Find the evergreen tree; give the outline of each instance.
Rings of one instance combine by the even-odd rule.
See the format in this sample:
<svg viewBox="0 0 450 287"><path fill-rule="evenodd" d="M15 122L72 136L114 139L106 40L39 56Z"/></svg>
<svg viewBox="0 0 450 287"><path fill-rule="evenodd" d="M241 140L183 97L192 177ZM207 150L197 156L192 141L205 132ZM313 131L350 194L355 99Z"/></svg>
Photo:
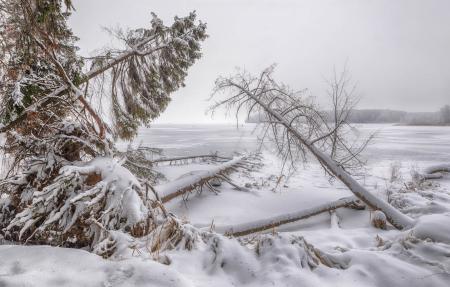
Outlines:
<svg viewBox="0 0 450 287"><path fill-rule="evenodd" d="M128 48L122 51L110 50L103 55L88 61L77 56L76 38L67 25L67 20L73 9L71 0L0 0L0 47L1 51L0 74L1 79L0 96L2 103L0 114L0 131L7 136L2 150L8 162L8 170L0 184L3 196L0 202L0 227L4 236L13 240L70 246L89 246L94 249L114 230L122 230L137 236L149 231L154 224L149 219L154 217L153 208L155 204L148 201L148 189L142 184L146 179L138 178L113 157L119 154L114 147L114 141L119 138L130 139L134 137L140 125L147 124L164 110L169 102L171 93L183 85L189 67L201 56L200 43L207 37L205 24L196 21L195 12L183 18L175 17L172 26L167 26L154 14L149 27L129 31L120 35ZM99 106L104 106L107 101L111 110L109 123L99 111ZM95 94L88 84L95 80L106 88ZM91 67L83 73L83 65Z"/></svg>

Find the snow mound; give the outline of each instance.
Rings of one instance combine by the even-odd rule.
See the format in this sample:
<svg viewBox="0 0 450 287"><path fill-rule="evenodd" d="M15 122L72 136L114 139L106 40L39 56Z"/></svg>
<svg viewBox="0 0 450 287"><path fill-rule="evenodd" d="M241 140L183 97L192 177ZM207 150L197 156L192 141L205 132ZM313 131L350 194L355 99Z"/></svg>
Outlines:
<svg viewBox="0 0 450 287"><path fill-rule="evenodd" d="M384 213L382 211L378 210L376 210L373 214L373 220L377 220L386 221L386 217Z"/></svg>
<svg viewBox="0 0 450 287"><path fill-rule="evenodd" d="M22 246L2 245L0 249L0 258L7 258L11 260L0 260L0 286L43 286L47 287L58 286L83 286L87 287L102 286L108 287L113 286L192 286L183 276L173 269L153 261L134 258L117 262L105 260L98 256L82 250L59 248L47 246Z"/></svg>
<svg viewBox="0 0 450 287"><path fill-rule="evenodd" d="M433 241L445 243L450 245L450 213L444 214L436 214L421 216L417 223L413 229L413 235L418 238L423 239L430 239Z"/></svg>

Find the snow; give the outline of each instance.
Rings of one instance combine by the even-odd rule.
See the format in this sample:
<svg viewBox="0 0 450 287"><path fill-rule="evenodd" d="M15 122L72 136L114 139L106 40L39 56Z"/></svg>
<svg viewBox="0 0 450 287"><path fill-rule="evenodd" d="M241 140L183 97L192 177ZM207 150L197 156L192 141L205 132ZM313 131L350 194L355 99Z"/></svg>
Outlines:
<svg viewBox="0 0 450 287"><path fill-rule="evenodd" d="M331 268L315 263L312 257L305 253L299 237L281 236L268 236L262 238L258 248L258 254L251 250L243 247L235 240L230 240L220 236L212 238L198 249L191 251L174 251L167 253L172 263L167 266L147 258L131 257L117 261L106 260L96 255L81 250L42 246L28 246L4 245L0 247L0 258L13 258L0 262L0 283L6 286L201 286L320 286L446 286L448 278L436 270L432 271L417 263L405 261L389 249L385 251L357 247L357 240L350 250L342 251L331 250L334 259L342 264L342 269ZM321 233L322 242L334 239L333 234L328 230ZM364 237L363 231L356 230L356 236ZM338 240L333 242L338 246L342 243ZM340 237L351 238L348 234ZM415 248L427 248L423 245Z"/></svg>
<svg viewBox="0 0 450 287"><path fill-rule="evenodd" d="M287 271L290 267L284 265L285 272L266 271L264 277L266 285L297 286L302 282L307 286L447 286L448 275L439 268L430 267L436 262L442 262L442 266L449 272L450 259L444 255L450 251L450 246L441 243L437 246L425 241L416 242L406 250L403 243L412 231L399 232L388 226L387 231L373 228L370 221L379 213L365 210L338 209L333 217L326 213L300 221L277 227L274 231L289 234L298 234L303 236L311 243L325 251L336 252L336 248L346 250L344 254L351 258L349 268L344 271L329 270L321 267L315 270L312 276L297 269L291 273ZM255 221L279 214L284 215L307 209L351 194L342 184L336 181L329 182L317 165L311 163L302 168L285 183L285 179L274 189L274 181L279 174L280 164L269 154L264 154L264 167L250 177L233 173L232 179L241 184L252 183L251 193L239 192L224 184L219 195L204 193L191 197L187 202L174 200L167 205L172 212L190 220L194 225L208 229L212 226L218 232L225 226L233 226ZM359 179L376 197L387 199L386 190L389 184L390 168L393 163L401 161L401 176L405 181L410 179L413 170L422 170L441 161L450 161L449 128L403 127L384 125L365 125L360 128L365 132L380 131L365 155L370 160L367 168L368 176ZM436 185L401 194L403 201L409 202L410 207L401 210L414 218L437 212L450 212L450 181L445 178ZM186 166L160 168L170 178L186 172ZM393 247L383 251L378 249L377 236L388 242L393 242ZM249 127L246 133L239 131L245 144L254 127ZM422 134L432 132L432 140L422 141ZM203 273L198 268L189 275L195 278ZM197 142L200 146L207 144L207 139ZM265 286L261 281L255 280L252 284ZM159 127L158 133L172 132ZM421 263L416 257L430 260ZM194 131L193 137L201 133ZM214 278L220 280L218 275L214 274ZM200 169L197 165L191 169ZM335 224L337 216L339 224ZM417 210L411 210L415 205ZM418 221L417 226L423 225Z"/></svg>
<svg viewBox="0 0 450 287"><path fill-rule="evenodd" d="M401 191L391 195L391 203L417 222L411 230L399 231L388 225L385 231L373 227L370 220L380 215L377 211L340 208L330 215L326 212L306 219L283 225L246 239L248 244L243 247L237 239L229 239L221 235L212 236L191 250L170 249L160 254L149 253L145 241L140 242L138 250L121 247L122 256L108 260L82 250L68 249L43 246L0 245L0 258L12 258L0 261L0 286L164 286L352 286L447 287L450 279L450 219L450 175L444 173L442 178L405 187L415 170L422 171L431 166L450 162L450 128L416 127L404 127L384 125L364 125L359 128L364 132L380 130L365 156L369 159L366 176L358 178L359 182L375 196L388 200L387 190ZM263 168L249 173L235 173L230 175L231 179L240 186L249 185L250 192L238 191L227 183L222 183L219 194L206 192L191 195L186 202L180 196L165 204L168 211L198 227L220 231L223 226L236 226L278 216L289 216L352 195L339 181L330 181L317 164L310 163L300 169L287 180L284 176L277 185L281 165L270 153L264 153ZM172 144L167 156L191 155L224 150L226 156L232 156L233 150L245 151L257 145L251 143L254 126L245 127L233 133L234 127L194 126L183 132L185 126L156 126L155 130L146 128L138 140L145 145L165 148L165 143ZM157 171L163 172L169 181L186 181L191 177L181 176L196 171L208 171L217 165L196 163L188 165L160 166ZM312 267L307 262L311 262L299 237L342 265L342 268L330 268L322 264ZM390 183L390 169L392 164L401 160L400 180ZM170 262L169 266L159 263L166 255ZM261 242L259 255L256 248L257 242ZM234 136L236 142L227 141ZM163 139L155 134L168 136Z"/></svg>
<svg viewBox="0 0 450 287"><path fill-rule="evenodd" d="M351 195L338 183L331 185L326 179L318 166L310 166L299 169L299 174L294 177L284 187L284 180L277 188L273 189L281 166L272 155L265 155L264 165L261 170L255 172L249 177L235 172L229 176L241 186L250 185L250 192L243 192L235 189L226 183L222 184L219 195L209 192L205 192L198 195L191 196L187 202L180 200L169 201L166 205L172 212L182 217L187 218L198 227L210 226L213 219L215 225L232 225L255 221L280 214L293 213L342 198ZM180 175L188 172L188 166L173 166L157 168L166 175L169 180L175 179ZM192 165L192 170L201 170L201 165ZM325 179L320 181L309 181L309 177ZM317 218L310 218L306 221L315 220Z"/></svg>
<svg viewBox="0 0 450 287"><path fill-rule="evenodd" d="M105 260L98 256L82 250L43 246L31 246L1 245L0 250L0 286L44 286L48 287L71 286L84 286L89 287L106 286L156 286L193 286L180 273L164 265L148 259L132 258L117 262ZM11 260L3 260L7 258Z"/></svg>
<svg viewBox="0 0 450 287"><path fill-rule="evenodd" d="M116 160L112 158L102 157L98 157L86 164L83 163L78 166L64 166L61 170L61 174L68 174L77 172L82 174L97 173L101 175L103 181L109 183L115 182L119 189L123 190L133 185L140 187L140 185L138 181L127 169L122 167Z"/></svg>
<svg viewBox="0 0 450 287"><path fill-rule="evenodd" d="M420 238L425 240L430 239L434 241L450 244L450 213L443 214L435 214L427 215L420 217L417 223L413 229L412 233L415 237Z"/></svg>
<svg viewBox="0 0 450 287"><path fill-rule="evenodd" d="M12 98L15 106L23 107L23 102L22 102L24 97L23 93L21 91L21 80L15 83L14 88L12 95Z"/></svg>
<svg viewBox="0 0 450 287"><path fill-rule="evenodd" d="M99 157L87 162L78 162L73 165L66 165L60 169L60 174L53 183L40 190L33 193L32 203L18 213L14 219L10 221L6 229L8 231L20 228L20 238L38 221L44 222L28 236L28 240L36 234L46 233L46 228L56 225L63 232L69 231L80 217L86 216L86 222L97 223L91 224L90 237L99 227L114 230L132 227L145 221L149 215L149 211L141 196L143 192L139 182L130 171L120 165L115 159L106 157ZM87 177L94 174L100 176L84 189L79 189L79 183L83 181L82 176ZM105 211L98 216L94 212L100 203ZM65 197L64 204L56 205L57 198Z"/></svg>
<svg viewBox="0 0 450 287"><path fill-rule="evenodd" d="M373 214L373 219L375 220L386 221L386 217L384 213L378 210L376 210Z"/></svg>
<svg viewBox="0 0 450 287"><path fill-rule="evenodd" d="M85 197L89 196L94 197L86 204L89 206L95 204L105 196L107 199L105 213L120 213L120 218L124 218L130 226L146 219L148 211L135 189L141 189L140 183L132 173L127 169L123 167L113 158L102 157L98 157L87 163L83 163L77 166L64 166L61 170L61 174L67 175L77 173L85 175L95 173L101 175L101 181L89 190L79 194L70 200L71 203L74 203Z"/></svg>

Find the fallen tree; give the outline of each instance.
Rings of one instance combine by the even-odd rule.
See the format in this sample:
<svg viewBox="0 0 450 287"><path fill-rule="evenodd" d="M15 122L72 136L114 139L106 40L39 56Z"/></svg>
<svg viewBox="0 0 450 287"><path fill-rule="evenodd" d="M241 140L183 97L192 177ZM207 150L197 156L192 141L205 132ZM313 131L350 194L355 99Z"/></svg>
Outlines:
<svg viewBox="0 0 450 287"><path fill-rule="evenodd" d="M434 165L429 167L425 169L423 174L419 175L424 179L435 179L442 178L444 172L450 172L450 164L442 164L438 165Z"/></svg>
<svg viewBox="0 0 450 287"><path fill-rule="evenodd" d="M230 160L233 158L223 157L213 154L209 154L211 155L204 155L184 156L168 158L161 158L153 160L152 163L156 166L160 164L161 163L168 163L169 165L173 164L194 162L198 160L201 161L210 160L208 159L215 160Z"/></svg>
<svg viewBox="0 0 450 287"><path fill-rule="evenodd" d="M325 212L329 212L343 207L364 208L356 197L353 196L344 198L325 204L295 212L284 214L269 218L246 223L234 225L220 226L214 226L214 231L230 236L243 236L263 231L272 229L279 226L308 218Z"/></svg>
<svg viewBox="0 0 450 287"><path fill-rule="evenodd" d="M347 119L353 106L351 98L352 91L348 92L346 88L348 81L345 77L337 78L330 84L335 116L334 123L327 122L313 101L300 92L294 92L287 85L277 83L272 77L273 66L262 72L259 76L255 77L243 72L231 77L221 77L217 79L214 93L225 92L229 94L227 98L216 103L211 109L215 110L219 107L236 108L237 116L245 108L248 117L252 112L264 115L266 128L279 154L285 161L289 160L294 165L301 158L305 163L307 153L312 154L329 175L340 180L356 197L375 210L380 210L385 213L388 221L398 229L405 229L414 225L414 220L401 212L385 201L376 197L354 179L348 171L353 167L357 167L361 162L358 156L364 148L367 142L356 148L353 144L346 141L345 133L351 128L348 124Z"/></svg>
<svg viewBox="0 0 450 287"><path fill-rule="evenodd" d="M240 156L219 165L213 166L209 166L206 169L192 172L186 174L176 180L154 187L154 190L162 203L165 203L177 197L193 191L197 189L201 189L205 186L211 190L216 191L214 187L210 182L215 179L229 183L235 187L239 187L233 183L227 175L239 167L245 167L245 163L246 157Z"/></svg>

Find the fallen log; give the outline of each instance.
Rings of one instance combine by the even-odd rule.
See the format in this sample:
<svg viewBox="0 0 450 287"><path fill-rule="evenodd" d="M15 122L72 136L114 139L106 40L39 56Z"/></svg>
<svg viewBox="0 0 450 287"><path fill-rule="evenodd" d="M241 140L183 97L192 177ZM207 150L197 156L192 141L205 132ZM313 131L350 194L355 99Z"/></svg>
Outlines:
<svg viewBox="0 0 450 287"><path fill-rule="evenodd" d="M170 166L172 163L176 163L181 162L181 163L188 162L193 162L199 160L209 160L207 159L218 161L227 161L231 160L231 158L219 156L214 154L210 154L212 155L204 155L186 156L167 158L162 158L156 159L151 161L152 166L157 166L163 163L168 163Z"/></svg>
<svg viewBox="0 0 450 287"><path fill-rule="evenodd" d="M305 219L324 212L328 212L343 207L356 207L357 209L361 209L361 201L354 196L347 197L334 201L311 208L306 209L296 212L289 213L269 218L246 223L234 225L218 226L215 227L215 231L230 236L243 236L262 231L269 230L282 225Z"/></svg>
<svg viewBox="0 0 450 287"><path fill-rule="evenodd" d="M450 172L450 164L442 164L438 165L434 165L429 167L425 169L423 174L421 174L421 177L426 180L427 179L438 179L443 177L443 172Z"/></svg>
<svg viewBox="0 0 450 287"><path fill-rule="evenodd" d="M245 157L241 156L240 157L236 157L222 164L215 166L211 166L204 170L194 171L184 175L176 180L154 187L154 189L158 195L162 203L165 203L177 197L192 191L198 188L205 186L214 191L215 189L209 182L214 179L223 180L229 182L228 178L226 175L240 167L245 167Z"/></svg>

